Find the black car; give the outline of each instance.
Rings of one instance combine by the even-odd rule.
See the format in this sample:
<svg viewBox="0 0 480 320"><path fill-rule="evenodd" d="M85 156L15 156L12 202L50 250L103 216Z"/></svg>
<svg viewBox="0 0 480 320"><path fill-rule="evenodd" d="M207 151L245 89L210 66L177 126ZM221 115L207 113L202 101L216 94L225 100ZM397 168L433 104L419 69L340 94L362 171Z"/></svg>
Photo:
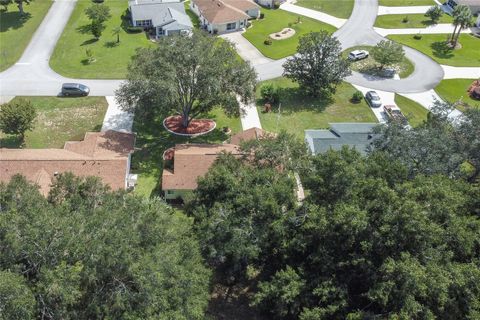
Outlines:
<svg viewBox="0 0 480 320"><path fill-rule="evenodd" d="M88 96L90 90L87 86L77 83L64 83L62 86L61 94L64 96Z"/></svg>

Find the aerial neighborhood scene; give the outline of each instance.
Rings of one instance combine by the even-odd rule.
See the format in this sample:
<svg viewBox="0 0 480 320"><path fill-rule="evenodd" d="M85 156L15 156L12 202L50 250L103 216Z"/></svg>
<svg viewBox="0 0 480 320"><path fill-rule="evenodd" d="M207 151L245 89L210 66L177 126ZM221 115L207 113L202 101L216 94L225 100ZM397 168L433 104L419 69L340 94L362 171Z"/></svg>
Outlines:
<svg viewBox="0 0 480 320"><path fill-rule="evenodd" d="M43 319L294 320L343 320L480 319L480 0L0 0L0 320Z"/></svg>

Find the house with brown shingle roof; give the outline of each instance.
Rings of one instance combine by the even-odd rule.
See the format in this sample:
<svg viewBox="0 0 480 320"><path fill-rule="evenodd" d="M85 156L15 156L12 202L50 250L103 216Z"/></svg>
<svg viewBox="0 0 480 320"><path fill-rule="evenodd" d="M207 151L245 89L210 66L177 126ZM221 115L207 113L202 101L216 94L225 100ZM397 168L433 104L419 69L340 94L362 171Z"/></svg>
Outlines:
<svg viewBox="0 0 480 320"><path fill-rule="evenodd" d="M62 173L69 172L81 177L92 176L100 177L103 183L107 184L114 190L127 188L130 174L130 157L134 150L135 134L110 130L105 132L91 132L85 134L84 140L66 142L63 149L0 149L0 182L8 182L13 175L20 174L24 176L30 181L38 185L42 194L47 195L55 176Z"/></svg>
<svg viewBox="0 0 480 320"><path fill-rule="evenodd" d="M191 9L199 18L202 28L213 34L219 34L227 32L240 30L246 27L248 19L258 18L260 13L260 7L252 1L248 0L192 0L190 4Z"/></svg>
<svg viewBox="0 0 480 320"><path fill-rule="evenodd" d="M260 128L252 128L231 136L230 143L218 144L178 144L164 153L164 168L162 176L162 189L166 200L173 200L181 198L186 194L196 189L198 178L205 175L221 153L230 153L236 156L243 156L239 146L241 142L273 136Z"/></svg>

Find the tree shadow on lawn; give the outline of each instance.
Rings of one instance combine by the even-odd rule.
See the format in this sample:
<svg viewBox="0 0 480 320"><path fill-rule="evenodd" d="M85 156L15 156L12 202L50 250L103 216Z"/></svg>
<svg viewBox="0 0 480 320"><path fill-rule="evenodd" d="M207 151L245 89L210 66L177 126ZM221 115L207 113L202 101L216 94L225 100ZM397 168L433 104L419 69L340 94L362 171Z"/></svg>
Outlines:
<svg viewBox="0 0 480 320"><path fill-rule="evenodd" d="M108 41L104 43L104 47L109 48L113 48L119 46L120 42L119 44L117 41Z"/></svg>
<svg viewBox="0 0 480 320"><path fill-rule="evenodd" d="M198 137L189 138L171 134L164 129L162 122L165 116L157 116L153 117L136 115L134 119L133 130L136 134L136 140L135 151L132 156L131 168L133 173L148 176L154 176L157 180L156 187L151 191L150 197L161 195L161 179L163 168L163 161L162 157L165 150L178 144L189 143L221 143L229 138L221 129L221 127L217 122L217 126L212 132ZM209 118L215 120L211 114L200 116L197 118Z"/></svg>
<svg viewBox="0 0 480 320"><path fill-rule="evenodd" d="M16 11L8 11L6 12L1 12L0 15L0 33L5 32L11 29L18 29L24 26L25 23L31 18L31 14L27 12L24 13L26 14L21 15L20 12Z"/></svg>
<svg viewBox="0 0 480 320"><path fill-rule="evenodd" d="M0 137L0 148L20 148L22 145L22 141L20 140L19 136L13 135L2 135L4 136Z"/></svg>
<svg viewBox="0 0 480 320"><path fill-rule="evenodd" d="M330 105L334 102L332 96L328 97L324 96L314 97L310 96L302 90L298 88L290 88L278 88L281 106L281 113L288 115L296 112L303 111L309 111L322 112ZM265 102L261 99L257 99L257 106L263 106ZM273 107L278 108L278 103Z"/></svg>
<svg viewBox="0 0 480 320"><path fill-rule="evenodd" d="M92 38L90 39L85 41L79 46L84 46L92 44L98 41L98 39L96 38Z"/></svg>
<svg viewBox="0 0 480 320"><path fill-rule="evenodd" d="M79 27L77 27L76 31L82 34L87 34L91 32L91 25L89 24L84 25Z"/></svg>
<svg viewBox="0 0 480 320"><path fill-rule="evenodd" d="M451 47L449 47L447 42L446 41L443 41L439 42L435 42L431 44L431 47L433 51L433 55L438 58L445 59L449 59L454 57L455 56L454 51Z"/></svg>

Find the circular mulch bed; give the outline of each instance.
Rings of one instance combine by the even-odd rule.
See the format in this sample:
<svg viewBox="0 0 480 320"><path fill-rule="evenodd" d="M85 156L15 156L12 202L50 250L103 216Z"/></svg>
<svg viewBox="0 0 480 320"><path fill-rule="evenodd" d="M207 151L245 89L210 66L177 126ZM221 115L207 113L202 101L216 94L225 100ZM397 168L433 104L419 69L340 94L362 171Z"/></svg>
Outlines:
<svg viewBox="0 0 480 320"><path fill-rule="evenodd" d="M182 116L177 115L175 116L171 116L164 119L163 124L166 130L173 134L184 136L197 136L206 134L214 130L216 126L215 121L208 119L195 119L191 120L187 128L182 127Z"/></svg>

